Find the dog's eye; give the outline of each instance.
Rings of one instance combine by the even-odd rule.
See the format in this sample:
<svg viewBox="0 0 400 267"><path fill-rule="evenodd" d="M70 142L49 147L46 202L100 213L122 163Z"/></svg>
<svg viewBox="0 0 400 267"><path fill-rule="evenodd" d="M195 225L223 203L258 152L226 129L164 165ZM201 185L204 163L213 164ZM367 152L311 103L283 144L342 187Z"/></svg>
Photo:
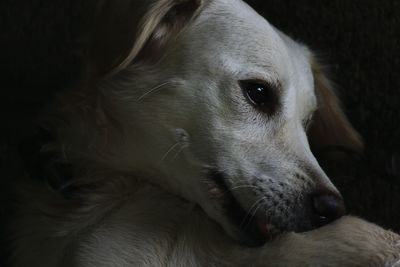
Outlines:
<svg viewBox="0 0 400 267"><path fill-rule="evenodd" d="M276 95L271 85L263 82L250 80L240 81L240 85L245 95L250 101L254 105L258 107L265 108L271 111L275 107L277 102Z"/></svg>

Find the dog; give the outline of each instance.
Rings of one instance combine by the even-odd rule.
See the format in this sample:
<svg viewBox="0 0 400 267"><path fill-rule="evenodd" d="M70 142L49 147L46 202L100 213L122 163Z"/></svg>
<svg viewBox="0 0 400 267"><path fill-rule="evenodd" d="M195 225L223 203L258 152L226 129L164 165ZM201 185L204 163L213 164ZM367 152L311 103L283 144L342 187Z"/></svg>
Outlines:
<svg viewBox="0 0 400 267"><path fill-rule="evenodd" d="M80 87L62 95L44 111L38 123L56 139L41 146L40 152L58 154L54 162L68 164L70 173L66 179L54 181L50 176L47 187L25 175L18 184L20 200L12 227L14 250L12 261L14 266L299 266L400 266L400 236L354 217L343 217L345 210L343 198L319 165L315 155L327 148L340 147L358 153L362 151L362 141L345 116L321 65L309 49L280 32L240 0L125 0L121 1L100 1L97 22L88 54L87 68Z"/></svg>

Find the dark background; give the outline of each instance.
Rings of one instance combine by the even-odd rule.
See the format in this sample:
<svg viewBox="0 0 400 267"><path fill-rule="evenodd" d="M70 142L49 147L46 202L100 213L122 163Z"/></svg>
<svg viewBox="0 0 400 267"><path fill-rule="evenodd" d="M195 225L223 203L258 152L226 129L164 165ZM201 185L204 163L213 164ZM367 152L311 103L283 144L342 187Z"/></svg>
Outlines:
<svg viewBox="0 0 400 267"><path fill-rule="evenodd" d="M247 0L250 4L273 24L296 40L306 43L320 55L328 66L335 81L346 111L352 122L364 138L367 149L362 160L344 169L338 183L350 212L400 232L400 79L399 75L400 65L400 1L394 0L379 1L369 0L296 1L290 0ZM6 157L23 136L30 135L32 119L44 104L51 100L55 93L72 86L79 78L84 47L87 42L87 34L97 25L93 19L96 0L50 0L24 1L2 0L0 4L0 141L0 167ZM4 203L8 201L6 186L10 177L0 176L0 200Z"/></svg>

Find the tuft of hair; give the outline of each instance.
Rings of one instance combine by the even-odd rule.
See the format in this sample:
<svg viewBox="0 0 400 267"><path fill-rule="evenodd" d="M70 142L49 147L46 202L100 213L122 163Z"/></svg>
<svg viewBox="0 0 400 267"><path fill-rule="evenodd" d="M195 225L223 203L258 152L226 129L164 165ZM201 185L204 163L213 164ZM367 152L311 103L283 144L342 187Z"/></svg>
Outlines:
<svg viewBox="0 0 400 267"><path fill-rule="evenodd" d="M318 104L318 109L315 114L312 123L309 128L308 134L310 141L311 148L317 157L327 157L336 160L342 160L351 156L358 156L362 154L364 147L362 139L358 132L353 127L344 113L331 81L328 79L327 72L324 66L320 64L315 55L311 61L312 70L314 78L314 86Z"/></svg>
<svg viewBox="0 0 400 267"><path fill-rule="evenodd" d="M122 0L120 1L108 1L99 7L96 18L96 30L93 32L89 48L88 57L88 73L96 79L119 72L134 62L142 61L151 62L157 61L162 55L162 48L171 40L179 34L192 19L196 16L203 4L203 0Z"/></svg>

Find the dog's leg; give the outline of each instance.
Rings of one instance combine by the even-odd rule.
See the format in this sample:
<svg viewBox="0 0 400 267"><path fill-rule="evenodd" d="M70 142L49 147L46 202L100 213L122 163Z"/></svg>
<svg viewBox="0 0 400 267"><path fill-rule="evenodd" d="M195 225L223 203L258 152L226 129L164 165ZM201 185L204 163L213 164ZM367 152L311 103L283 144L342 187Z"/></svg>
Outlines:
<svg viewBox="0 0 400 267"><path fill-rule="evenodd" d="M202 266L255 266L286 267L290 266L303 267L332 267L345 266L349 267L364 266L397 266L400 262L400 236L357 218L351 217L344 217L336 222L317 230L301 234L289 233L284 235L272 242L268 243L262 248L243 248L220 236L217 229L206 223L202 225L209 229L193 231L181 240L181 247L191 247L193 255L187 254L182 258L179 250L171 259L175 259L170 266L178 266L181 260L193 259ZM179 266L190 266L184 263ZM215 233L210 234L214 229Z"/></svg>
<svg viewBox="0 0 400 267"><path fill-rule="evenodd" d="M260 248L248 248L242 247L225 235L222 229L212 221L197 207L189 203L151 187L135 194L135 201L126 202L118 211L114 212L85 237L81 239L77 254L81 266L89 267L94 266L267 266L275 267L294 266L319 266L323 267L340 266L391 266L400 259L400 236L357 218L345 217L325 227L303 234L288 233Z"/></svg>
<svg viewBox="0 0 400 267"><path fill-rule="evenodd" d="M326 267L341 266L399 266L393 264L400 259L400 236L357 218L345 217L329 225L307 233L298 234L288 233L260 248L249 248L243 247L233 240L197 206L151 186L143 185L135 185L133 191L126 192L121 188L112 192L102 193L103 198L96 194L86 195L86 205L78 212L59 214L59 209L45 209L49 212L58 212L47 218L45 214L32 216L31 212L38 206L29 205L29 227L21 228L16 235L14 266L58 266L78 267L167 266L268 266L272 267L303 266L311 267L316 266ZM23 218L21 224L28 221ZM54 218L66 218L61 221Z"/></svg>
<svg viewBox="0 0 400 267"><path fill-rule="evenodd" d="M262 255L259 259L259 266L273 266L277 267L284 266L321 266L325 267L342 266L398 266L400 258L400 236L385 230L375 225L354 217L345 217L329 225L307 233L301 234L290 233L265 246Z"/></svg>

